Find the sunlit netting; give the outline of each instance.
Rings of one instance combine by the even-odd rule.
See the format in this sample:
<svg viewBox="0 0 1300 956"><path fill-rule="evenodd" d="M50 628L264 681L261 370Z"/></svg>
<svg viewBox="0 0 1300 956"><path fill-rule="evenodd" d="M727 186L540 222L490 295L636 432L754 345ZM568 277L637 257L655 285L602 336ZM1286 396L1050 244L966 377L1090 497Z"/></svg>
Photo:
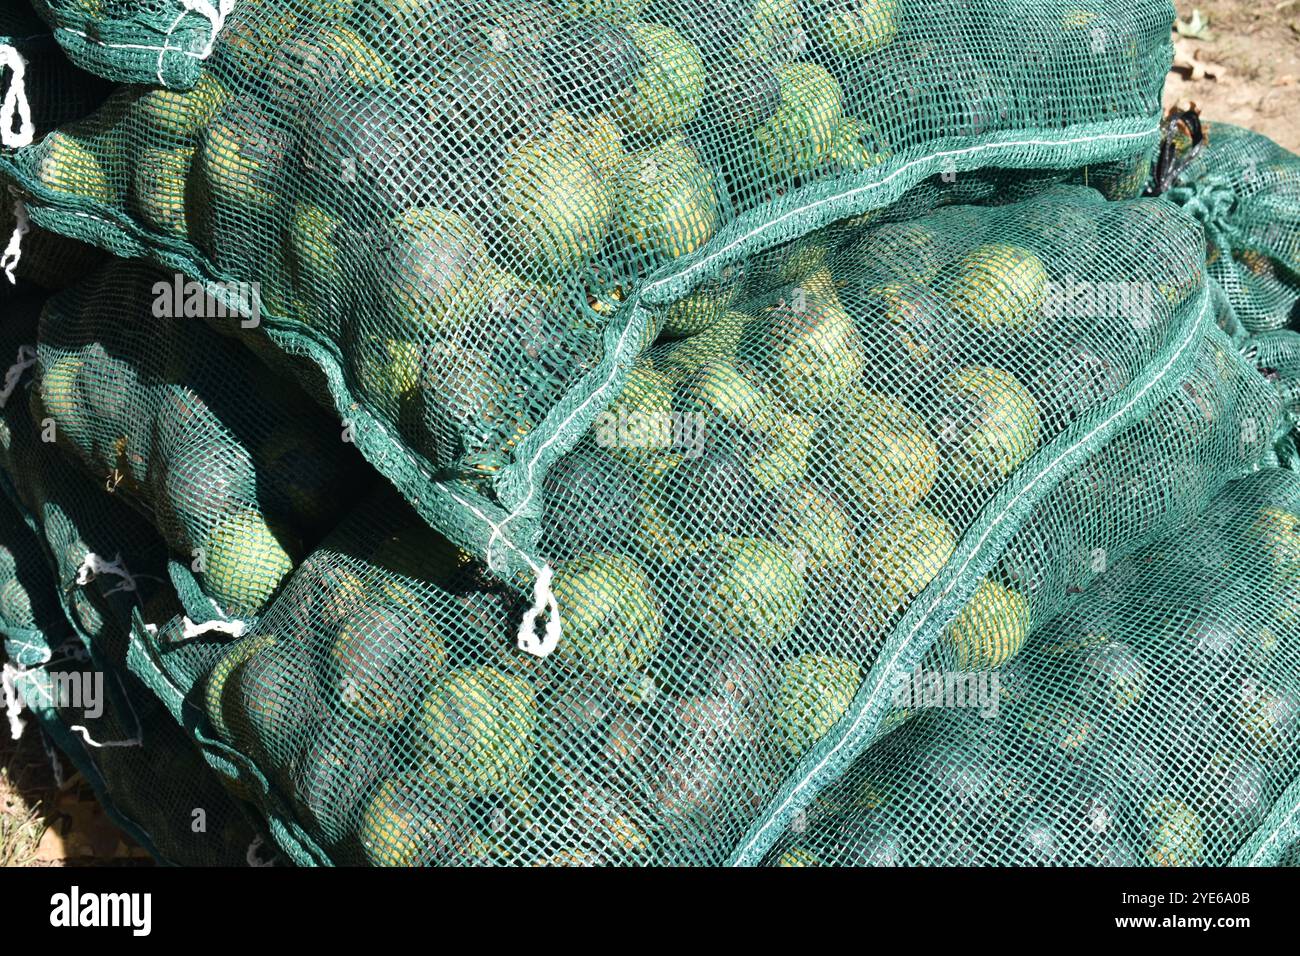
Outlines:
<svg viewBox="0 0 1300 956"><path fill-rule="evenodd" d="M182 90L192 87L223 26L227 15L236 4L247 5L254 0L29 0L41 17L48 23L65 54L83 70L113 81L156 85ZM350 8L353 0L304 0L306 5L324 8Z"/></svg>
<svg viewBox="0 0 1300 956"><path fill-rule="evenodd" d="M868 751L807 807L768 855L768 862L786 865L1214 865L1273 862L1295 833L1297 760L1300 751L1300 566L1296 561L1300 479L1291 471L1269 469L1230 484L1197 521L1112 566L1056 618L1033 631L1020 655L976 685L959 683L956 671L917 672L899 698L915 715Z"/></svg>
<svg viewBox="0 0 1300 956"><path fill-rule="evenodd" d="M173 551L175 572L191 577L211 600L186 600L187 611L197 620L256 614L290 569L334 522L359 479L358 461L340 429L288 382L270 372L252 354L184 310L183 280L138 263L114 261L48 301L42 313L38 344L41 425L78 456L96 479L146 513Z"/></svg>
<svg viewBox="0 0 1300 956"><path fill-rule="evenodd" d="M1169 58L1169 4L1051 0L925 4L847 0L624 0L598 4L493 0L456 4L403 0L238 2L190 92L126 86L96 115L1 163L23 186L34 221L125 255L143 255L207 282L260 282L267 329L283 349L309 354L326 371L338 412L357 422L357 445L430 521L480 555L506 512L535 507L539 475L588 426L650 336L648 313L747 256L840 218L887 206L924 178L988 167L1075 169L1144 157L1158 137L1159 93ZM529 563L505 549L497 570L526 570Z"/></svg>
<svg viewBox="0 0 1300 956"><path fill-rule="evenodd" d="M1166 195L1204 223L1207 241L1207 272L1223 288L1240 324L1251 333L1264 333L1300 323L1300 158L1260 134L1224 123L1206 123L1207 141L1201 153L1191 162Z"/></svg>
<svg viewBox="0 0 1300 956"><path fill-rule="evenodd" d="M177 600L166 584L165 547L131 509L85 479L55 446L40 442L28 414L25 382L6 401L1 418L0 464L4 468L3 537L4 572L0 584L0 607L10 679L23 704L20 721L35 717L46 734L94 788L112 818L161 861L183 864L244 864L258 833L163 705L125 666L133 607L161 620L176 613ZM5 352L35 335L34 310L24 331L20 315L7 314L1 339Z"/></svg>
<svg viewBox="0 0 1300 956"><path fill-rule="evenodd" d="M192 725L212 762L261 802L286 853L303 863L610 864L757 862L797 810L901 715L892 713L895 681L930 654L988 670L1013 660L1033 628L1057 616L1074 592L1195 513L1223 484L1271 456L1280 398L1220 333L1201 277L1199 229L1163 200L1105 204L1093 191L1065 188L1025 204L987 209L955 207L909 223L829 230L750 263L723 297L725 317L704 331L650 348L616 403L546 480L540 555L553 564L562 631L551 655L536 659L513 647L522 602L385 493L357 509L294 573L254 628L240 640L185 640L182 622L134 634L136 670L160 693L178 695L204 715ZM1124 299L1051 299L1068 273L1151 288Z"/></svg>

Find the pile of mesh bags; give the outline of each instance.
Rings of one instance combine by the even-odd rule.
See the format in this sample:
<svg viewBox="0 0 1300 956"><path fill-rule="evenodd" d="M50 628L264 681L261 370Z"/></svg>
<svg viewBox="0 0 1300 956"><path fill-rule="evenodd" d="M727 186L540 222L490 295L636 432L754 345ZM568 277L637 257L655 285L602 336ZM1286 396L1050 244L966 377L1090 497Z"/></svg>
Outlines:
<svg viewBox="0 0 1300 956"><path fill-rule="evenodd" d="M264 334L286 352L307 355L322 369L337 412L356 423L357 446L435 527L503 573L537 572L511 548L488 550L488 539L506 538L526 552L540 475L616 393L640 348L658 333L650 313L681 299L682 323L704 323L687 294L754 253L840 218L885 208L924 178L992 167L1018 170L1126 165L1135 184L1158 136L1159 90L1169 59L1169 7L1159 2L981 4L805 3L788 0L666 0L592 5L499 0L453 5L393 0L236 3L190 90L123 86L98 113L0 161L21 189L33 222L127 255L144 256L224 292L230 283L261 283Z"/></svg>
<svg viewBox="0 0 1300 956"><path fill-rule="evenodd" d="M241 865L272 860L274 851L255 816L238 803L204 762L192 739L126 666L133 607L164 621L178 612L178 599L166 582L166 550L160 538L123 503L81 475L53 444L43 442L27 408L32 375L29 366L6 390L0 415L0 462L4 469L0 507L0 630L5 638L4 686L10 733L19 734L31 717L90 785L113 820L159 861L182 865ZM34 347L38 301L27 297L7 304L0 350L7 354ZM58 753L50 756L58 783L70 774Z"/></svg>
<svg viewBox="0 0 1300 956"><path fill-rule="evenodd" d="M488 0L461 6L399 0L240 2L165 24L198 41L140 67L92 63L60 29L63 3L39 5L74 61L129 85L0 159L18 200L25 291L6 294L3 471L71 633L196 766L148 785L157 811L215 788L235 819L246 812L288 862L307 865L1273 864L1294 857L1300 660L1293 648L1297 358L1291 347L1300 203L1289 176L1300 162L1252 134L1213 124L1204 143L1158 115L1173 12L1163 4L907 4L775 0L658 0L581 4ZM980 691L974 707L926 700L927 674ZM21 600L11 609L0 581L0 615L16 635L41 630ZM84 266L45 268L44 237L85 251ZM121 24L169 6L120 4L84 14ZM172 834L152 843L175 860L194 852Z"/></svg>

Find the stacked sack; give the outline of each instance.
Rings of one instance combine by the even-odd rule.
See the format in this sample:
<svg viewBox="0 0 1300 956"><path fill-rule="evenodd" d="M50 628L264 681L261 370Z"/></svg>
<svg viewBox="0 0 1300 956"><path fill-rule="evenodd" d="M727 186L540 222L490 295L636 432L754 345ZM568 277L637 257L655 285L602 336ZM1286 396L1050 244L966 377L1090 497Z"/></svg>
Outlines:
<svg viewBox="0 0 1300 956"><path fill-rule="evenodd" d="M41 285L26 339L8 346L5 471L95 667L127 669L130 689L207 764L151 792L184 795L217 781L295 864L460 865L1275 862L1294 840L1296 664L1288 567L1299 365L1291 357L1295 159L1242 132L1160 124L1172 10L1163 4L939 4L806 0L485 0L457 6L399 0L119 4L100 10L45 0L37 6L72 61L122 82L99 107L0 157L17 196L15 243L28 263L42 231L110 255ZM975 708L931 707L916 690L931 673L994 689ZM119 43L160 50L150 63L119 58ZM114 598L111 615L83 592L97 584Z"/></svg>

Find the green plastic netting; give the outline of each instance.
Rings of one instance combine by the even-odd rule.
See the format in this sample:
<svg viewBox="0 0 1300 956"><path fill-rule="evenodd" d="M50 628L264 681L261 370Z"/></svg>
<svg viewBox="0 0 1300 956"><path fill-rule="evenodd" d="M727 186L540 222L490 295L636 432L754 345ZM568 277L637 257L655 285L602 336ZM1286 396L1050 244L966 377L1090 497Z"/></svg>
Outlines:
<svg viewBox="0 0 1300 956"><path fill-rule="evenodd" d="M101 481L148 516L173 551L172 574L193 620L255 616L292 567L336 521L349 496L364 479L344 433L291 384L274 374L238 343L213 331L203 319L182 314L181 280L140 263L112 261L74 286L49 298L42 312L37 349L41 423Z"/></svg>
<svg viewBox="0 0 1300 956"><path fill-rule="evenodd" d="M110 89L109 83L74 68L59 49L51 33L24 0L12 0L0 14L0 145L6 148L25 145L56 127L88 115L106 99Z"/></svg>
<svg viewBox="0 0 1300 956"><path fill-rule="evenodd" d="M510 645L523 607L516 594L384 492L349 516L301 566L242 640L188 639L181 622L133 633L132 666L195 732L210 760L259 800L285 853L301 863L609 864L758 862L802 808L901 717L892 712L894 682L929 657L998 668L1107 569L1190 519L1221 486L1271 457L1281 418L1281 398L1220 330L1202 274L1200 229L1164 200L1106 203L1092 190L1063 185L1025 203L992 208L950 207L918 220L840 225L769 252L720 289L726 319L645 352L618 401L546 478L539 556L552 565L562 629L549 657L522 655Z"/></svg>
<svg viewBox="0 0 1300 956"><path fill-rule="evenodd" d="M187 865L239 865L272 857L247 812L228 793L201 757L190 737L125 665L133 609L141 608L160 621L174 615L179 604L165 581L166 550L161 541L131 510L77 474L76 469L53 445L41 442L27 409L31 372L9 384L0 413L0 461L5 473L0 511L0 628L4 634L6 688L23 707L11 713L21 725L29 714L90 784L113 819L160 862ZM33 347L39 298L6 303L0 348L6 353ZM59 757L51 755L57 773L63 772Z"/></svg>
<svg viewBox="0 0 1300 956"><path fill-rule="evenodd" d="M115 82L149 84L179 90L191 89L199 77L204 59L211 55L215 42L234 6L253 6L261 0L30 0L68 57L85 71ZM305 5L319 9L323 16L350 8L353 0L301 0Z"/></svg>
<svg viewBox="0 0 1300 956"><path fill-rule="evenodd" d="M1242 328L1267 340L1269 334L1300 322L1300 159L1264 136L1229 124L1217 122L1206 124L1206 144L1191 160L1165 195L1203 223L1207 238L1207 273L1223 288ZM1286 333L1278 341L1292 338Z"/></svg>
<svg viewBox="0 0 1300 956"><path fill-rule="evenodd" d="M1268 469L1230 484L1194 523L1114 564L1056 617L1035 630L1016 659L995 671L999 681L974 694L959 685L927 690L911 718L868 751L816 799L770 852L767 861L787 865L1256 865L1274 863L1296 836L1300 805L1296 758L1300 750L1300 566L1296 563L1300 478L1288 470Z"/></svg>
<svg viewBox="0 0 1300 956"><path fill-rule="evenodd" d="M325 373L338 413L356 424L358 447L432 523L475 554L486 555L488 540L514 537L535 520L540 477L616 392L633 360L660 330L651 317L750 256L840 218L888 206L924 178L985 168L1033 169L1133 163L1156 143L1172 11L1166 2L897 3L892 0L663 0L584 4L491 0L459 5L403 0L238 4L190 93L125 87L97 114L0 163L23 187L34 222L126 255L143 255L211 285L259 282L264 326L282 349L309 355ZM533 569L509 549L494 548L499 573Z"/></svg>

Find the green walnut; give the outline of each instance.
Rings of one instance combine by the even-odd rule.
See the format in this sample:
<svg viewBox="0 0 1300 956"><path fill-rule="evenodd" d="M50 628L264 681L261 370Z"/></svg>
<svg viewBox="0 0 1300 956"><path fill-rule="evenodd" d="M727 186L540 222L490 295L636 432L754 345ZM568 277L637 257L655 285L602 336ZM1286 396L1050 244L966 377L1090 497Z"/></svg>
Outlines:
<svg viewBox="0 0 1300 956"><path fill-rule="evenodd" d="M979 328L1025 328L1034 325L1041 316L1047 297L1049 278L1046 267L1038 256L1027 249L1004 243L993 243L979 246L969 251L960 262L961 271L949 290L949 300L953 310Z"/></svg>
<svg viewBox="0 0 1300 956"><path fill-rule="evenodd" d="M349 615L342 624L330 650L336 688L346 709L357 716L381 725L391 724L405 717L408 711L408 695L422 691L420 683L442 669L447 657L445 643L441 635L427 625L422 615L397 608L368 604Z"/></svg>
<svg viewBox="0 0 1300 956"><path fill-rule="evenodd" d="M204 687L204 708L209 724L219 739L226 743L237 743L232 725L238 726L239 722L234 691L237 685L235 678L240 669L260 652L275 645L277 639L268 635L256 635L241 640L230 646L217 661L208 674Z"/></svg>
<svg viewBox="0 0 1300 956"><path fill-rule="evenodd" d="M914 506L927 495L935 482L939 463L938 447L924 421L901 402L881 393L869 392L849 404L839 433L836 454L841 479L868 506L875 510Z"/></svg>
<svg viewBox="0 0 1300 956"><path fill-rule="evenodd" d="M864 546L863 559L871 577L891 612L902 607L923 590L947 563L956 547L956 537L951 527L942 519L922 509L901 512L882 521L868 538Z"/></svg>
<svg viewBox="0 0 1300 956"><path fill-rule="evenodd" d="M797 757L802 756L842 718L851 704L860 683L859 667L855 662L824 655L809 654L789 661L782 668L774 709L774 721L779 740L790 753Z"/></svg>
<svg viewBox="0 0 1300 956"><path fill-rule="evenodd" d="M835 78L822 67L812 63L799 62L782 67L776 72L781 92L781 102L774 116L755 130L759 161L769 176L780 178L811 172L828 159L843 117L841 88Z"/></svg>
<svg viewBox="0 0 1300 956"><path fill-rule="evenodd" d="M283 579L293 569L293 559L260 512L244 509L226 516L217 523L203 547L203 565L202 578L205 589L229 613L235 615L249 615L257 613L276 590Z"/></svg>
<svg viewBox="0 0 1300 956"><path fill-rule="evenodd" d="M694 150L679 139L672 139L660 145L629 155L619 167L612 183L614 195L614 232L626 246L657 262L679 257L694 251L710 239L718 226L718 213L712 178Z"/></svg>
<svg viewBox="0 0 1300 956"><path fill-rule="evenodd" d="M132 197L134 206L142 221L157 231L181 237L188 235L185 205L186 182L195 151L193 147L152 148L142 150L140 163L135 168L132 184Z"/></svg>
<svg viewBox="0 0 1300 956"><path fill-rule="evenodd" d="M985 367L974 367L955 371L941 385L941 392L948 400L941 421L940 439L954 473L964 480L979 483L990 483L1007 477L1031 455L1037 447L1040 422L1038 407L1032 395L1014 375L1003 370Z"/></svg>
<svg viewBox="0 0 1300 956"><path fill-rule="evenodd" d="M1198 865L1202 862L1205 835L1200 817L1184 803L1176 799L1167 797L1153 801L1145 810L1150 824L1146 854L1147 859L1152 865L1181 867Z"/></svg>
<svg viewBox="0 0 1300 956"><path fill-rule="evenodd" d="M407 211L393 225L392 244L387 258L391 298L398 318L408 329L443 328L471 319L487 297L491 275L487 249L478 233L465 218L455 213L432 207L418 207ZM311 228L313 217L309 215L306 227Z"/></svg>
<svg viewBox="0 0 1300 956"><path fill-rule="evenodd" d="M486 665L459 668L446 677L423 703L421 711L422 746L432 761L430 772L434 779L457 793L479 796L502 791L522 778L532 761L536 745L537 712L534 687L526 680Z"/></svg>
<svg viewBox="0 0 1300 956"><path fill-rule="evenodd" d="M563 636L555 652L560 659L597 674L612 677L624 676L644 666L659 646L663 628L662 616L649 581L637 563L620 555L589 553L559 565L555 573L553 591L559 607Z"/></svg>
<svg viewBox="0 0 1300 956"><path fill-rule="evenodd" d="M702 593L691 612L708 634L729 639L750 639L761 646L771 648L791 635L803 612L805 597L804 569L793 552L767 540L756 538L738 538L729 542L716 554L709 557Z"/></svg>
<svg viewBox="0 0 1300 956"><path fill-rule="evenodd" d="M819 275L829 279L829 274L819 274L794 288L781 307L773 311L771 322L771 337L778 392L795 408L809 407L820 408L839 400L857 382L866 364L861 338L853 320L845 310L828 281L819 281Z"/></svg>
<svg viewBox="0 0 1300 956"><path fill-rule="evenodd" d="M547 280L575 267L594 254L608 231L611 217L611 204L606 185L585 150L561 137L553 136L528 142L509 157L500 169L498 199L502 237L515 260L508 266L531 280Z"/></svg>
<svg viewBox="0 0 1300 956"><path fill-rule="evenodd" d="M45 188L55 192L64 193L99 203L108 203L113 199L113 193L99 157L90 144L66 131L56 130L35 146L39 156L36 168L36 177Z"/></svg>
<svg viewBox="0 0 1300 956"><path fill-rule="evenodd" d="M1028 635L1030 620L1029 604L1022 595L993 581L984 579L967 604L956 616L945 631L944 640L952 648L959 670L986 670L999 668L1018 653Z"/></svg>
<svg viewBox="0 0 1300 956"><path fill-rule="evenodd" d="M627 27L639 55L640 72L629 89L622 93L613 104L612 114L626 134L662 134L682 126L694 118L702 104L705 86L705 67L698 49L670 27L653 23L634 23Z"/></svg>

